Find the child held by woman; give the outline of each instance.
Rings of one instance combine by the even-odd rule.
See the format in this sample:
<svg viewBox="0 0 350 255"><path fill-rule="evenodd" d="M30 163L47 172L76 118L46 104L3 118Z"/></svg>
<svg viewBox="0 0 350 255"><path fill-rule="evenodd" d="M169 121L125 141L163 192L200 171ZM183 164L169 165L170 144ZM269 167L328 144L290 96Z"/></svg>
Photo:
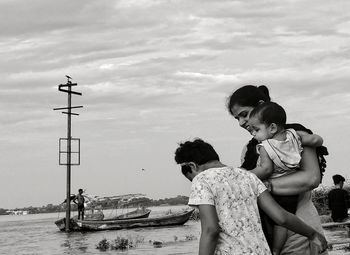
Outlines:
<svg viewBox="0 0 350 255"><path fill-rule="evenodd" d="M298 170L300 166L301 154L303 150L303 146L317 147L322 145L323 139L319 136L315 134L310 134L303 131L296 131L293 129L286 129L286 114L284 109L276 103L272 102L266 102L260 104L251 111L248 123L251 133L258 142L257 149L260 156L257 166L251 172L257 175L261 180L265 181L265 185L271 190L272 186L270 180L276 178L289 174ZM273 240L272 249L274 254L279 254L287 238L287 229L277 225L273 226ZM280 206L289 212L295 214L298 202L298 195L282 196L272 195Z"/></svg>

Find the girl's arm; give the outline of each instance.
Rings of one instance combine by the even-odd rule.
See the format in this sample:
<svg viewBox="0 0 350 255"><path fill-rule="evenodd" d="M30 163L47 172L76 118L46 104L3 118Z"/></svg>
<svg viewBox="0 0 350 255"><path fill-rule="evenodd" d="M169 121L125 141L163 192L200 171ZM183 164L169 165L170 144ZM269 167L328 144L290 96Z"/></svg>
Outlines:
<svg viewBox="0 0 350 255"><path fill-rule="evenodd" d="M327 247L327 242L324 236L316 231L311 227L306 224L296 216L288 212L278 205L267 190L259 195L258 200L258 205L275 223L301 235L308 237L309 240L317 245L320 251L324 251Z"/></svg>
<svg viewBox="0 0 350 255"><path fill-rule="evenodd" d="M271 190L273 194L280 195L296 195L304 192L309 191L319 186L321 176L318 161L315 150L315 148L305 147L303 150L300 165L300 170L288 175L276 178L271 179Z"/></svg>
<svg viewBox="0 0 350 255"><path fill-rule="evenodd" d="M322 146L323 142L323 138L320 136L316 134L310 134L304 131L296 131L296 133L300 136L301 140L303 146L317 147Z"/></svg>
<svg viewBox="0 0 350 255"><path fill-rule="evenodd" d="M274 166L273 162L268 155L264 147L263 146L259 146L260 161L260 165L254 168L254 169L250 171L255 174L258 178L262 180L266 179L272 175Z"/></svg>
<svg viewBox="0 0 350 255"><path fill-rule="evenodd" d="M198 207L200 215L201 225L201 232L199 250L199 255L213 255L215 251L220 230L218 223L218 218L215 207L211 205L199 205Z"/></svg>

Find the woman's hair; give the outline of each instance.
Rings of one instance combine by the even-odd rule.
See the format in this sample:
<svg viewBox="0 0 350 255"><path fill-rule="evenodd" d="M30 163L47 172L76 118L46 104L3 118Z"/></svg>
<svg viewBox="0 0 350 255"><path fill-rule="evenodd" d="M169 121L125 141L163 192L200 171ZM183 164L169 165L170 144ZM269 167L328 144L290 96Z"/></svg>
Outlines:
<svg viewBox="0 0 350 255"><path fill-rule="evenodd" d="M285 110L281 106L274 102L264 102L255 107L250 113L250 118L252 117L256 117L260 122L266 125L270 125L270 124L274 123L279 127L284 128L286 123L286 119L287 119Z"/></svg>
<svg viewBox="0 0 350 255"><path fill-rule="evenodd" d="M227 108L230 114L233 115L232 109L235 105L255 107L262 101L267 102L271 101L268 88L264 85L257 86L253 85L245 85L238 89L233 92L230 96L227 101ZM247 145L247 151L244 157L244 161L242 167L248 170L254 169L256 167L256 163L259 156L256 152L256 146L259 142L253 138L249 142Z"/></svg>
<svg viewBox="0 0 350 255"><path fill-rule="evenodd" d="M266 102L270 102L271 101L268 88L264 85L257 86L251 85L246 85L242 87L233 92L229 98L228 97L227 108L231 115L233 115L232 110L233 106L237 105L244 106L256 107L262 101Z"/></svg>
<svg viewBox="0 0 350 255"><path fill-rule="evenodd" d="M211 145L198 138L193 141L187 141L183 143L180 143L178 148L176 149L175 154L175 160L177 164L179 164L187 162L193 162L199 165L201 165L214 160L219 160L219 156Z"/></svg>

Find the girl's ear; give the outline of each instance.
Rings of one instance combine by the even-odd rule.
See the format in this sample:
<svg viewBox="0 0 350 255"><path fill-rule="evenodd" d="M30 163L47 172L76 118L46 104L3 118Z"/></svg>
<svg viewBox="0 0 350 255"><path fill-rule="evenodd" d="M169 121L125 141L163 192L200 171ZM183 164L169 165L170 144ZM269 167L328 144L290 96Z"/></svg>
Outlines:
<svg viewBox="0 0 350 255"><path fill-rule="evenodd" d="M191 169L191 173L193 173L194 170L197 170L197 164L193 162L189 162L188 165Z"/></svg>
<svg viewBox="0 0 350 255"><path fill-rule="evenodd" d="M278 128L276 124L275 123L271 123L269 127L269 129L271 133L272 134L276 134L278 132Z"/></svg>

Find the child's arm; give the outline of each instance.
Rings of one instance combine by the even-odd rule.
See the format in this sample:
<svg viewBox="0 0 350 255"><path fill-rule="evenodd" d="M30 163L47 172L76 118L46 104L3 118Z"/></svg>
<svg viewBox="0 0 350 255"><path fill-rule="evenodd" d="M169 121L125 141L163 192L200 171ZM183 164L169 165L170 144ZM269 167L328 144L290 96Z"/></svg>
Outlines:
<svg viewBox="0 0 350 255"><path fill-rule="evenodd" d="M309 240L314 243L319 247L320 251L325 251L327 247L327 242L324 236L316 231L311 227L306 224L296 216L286 211L281 207L277 203L266 189L258 198L258 204L261 209L277 224L289 229L290 230L304 236L308 237Z"/></svg>
<svg viewBox="0 0 350 255"><path fill-rule="evenodd" d="M322 145L323 143L323 138L320 136L316 134L310 134L304 131L296 131L296 133L300 136L301 140L303 146L316 147L318 147Z"/></svg>
<svg viewBox="0 0 350 255"><path fill-rule="evenodd" d="M263 146L259 146L260 160L260 165L256 167L252 170L250 172L254 173L259 179L263 180L268 178L273 172L274 165L273 162L268 155L264 147Z"/></svg>
<svg viewBox="0 0 350 255"><path fill-rule="evenodd" d="M215 251L220 230L219 227L218 222L218 218L215 207L212 205L199 205L198 207L200 215L201 227L201 232L199 250L199 255L213 255Z"/></svg>

